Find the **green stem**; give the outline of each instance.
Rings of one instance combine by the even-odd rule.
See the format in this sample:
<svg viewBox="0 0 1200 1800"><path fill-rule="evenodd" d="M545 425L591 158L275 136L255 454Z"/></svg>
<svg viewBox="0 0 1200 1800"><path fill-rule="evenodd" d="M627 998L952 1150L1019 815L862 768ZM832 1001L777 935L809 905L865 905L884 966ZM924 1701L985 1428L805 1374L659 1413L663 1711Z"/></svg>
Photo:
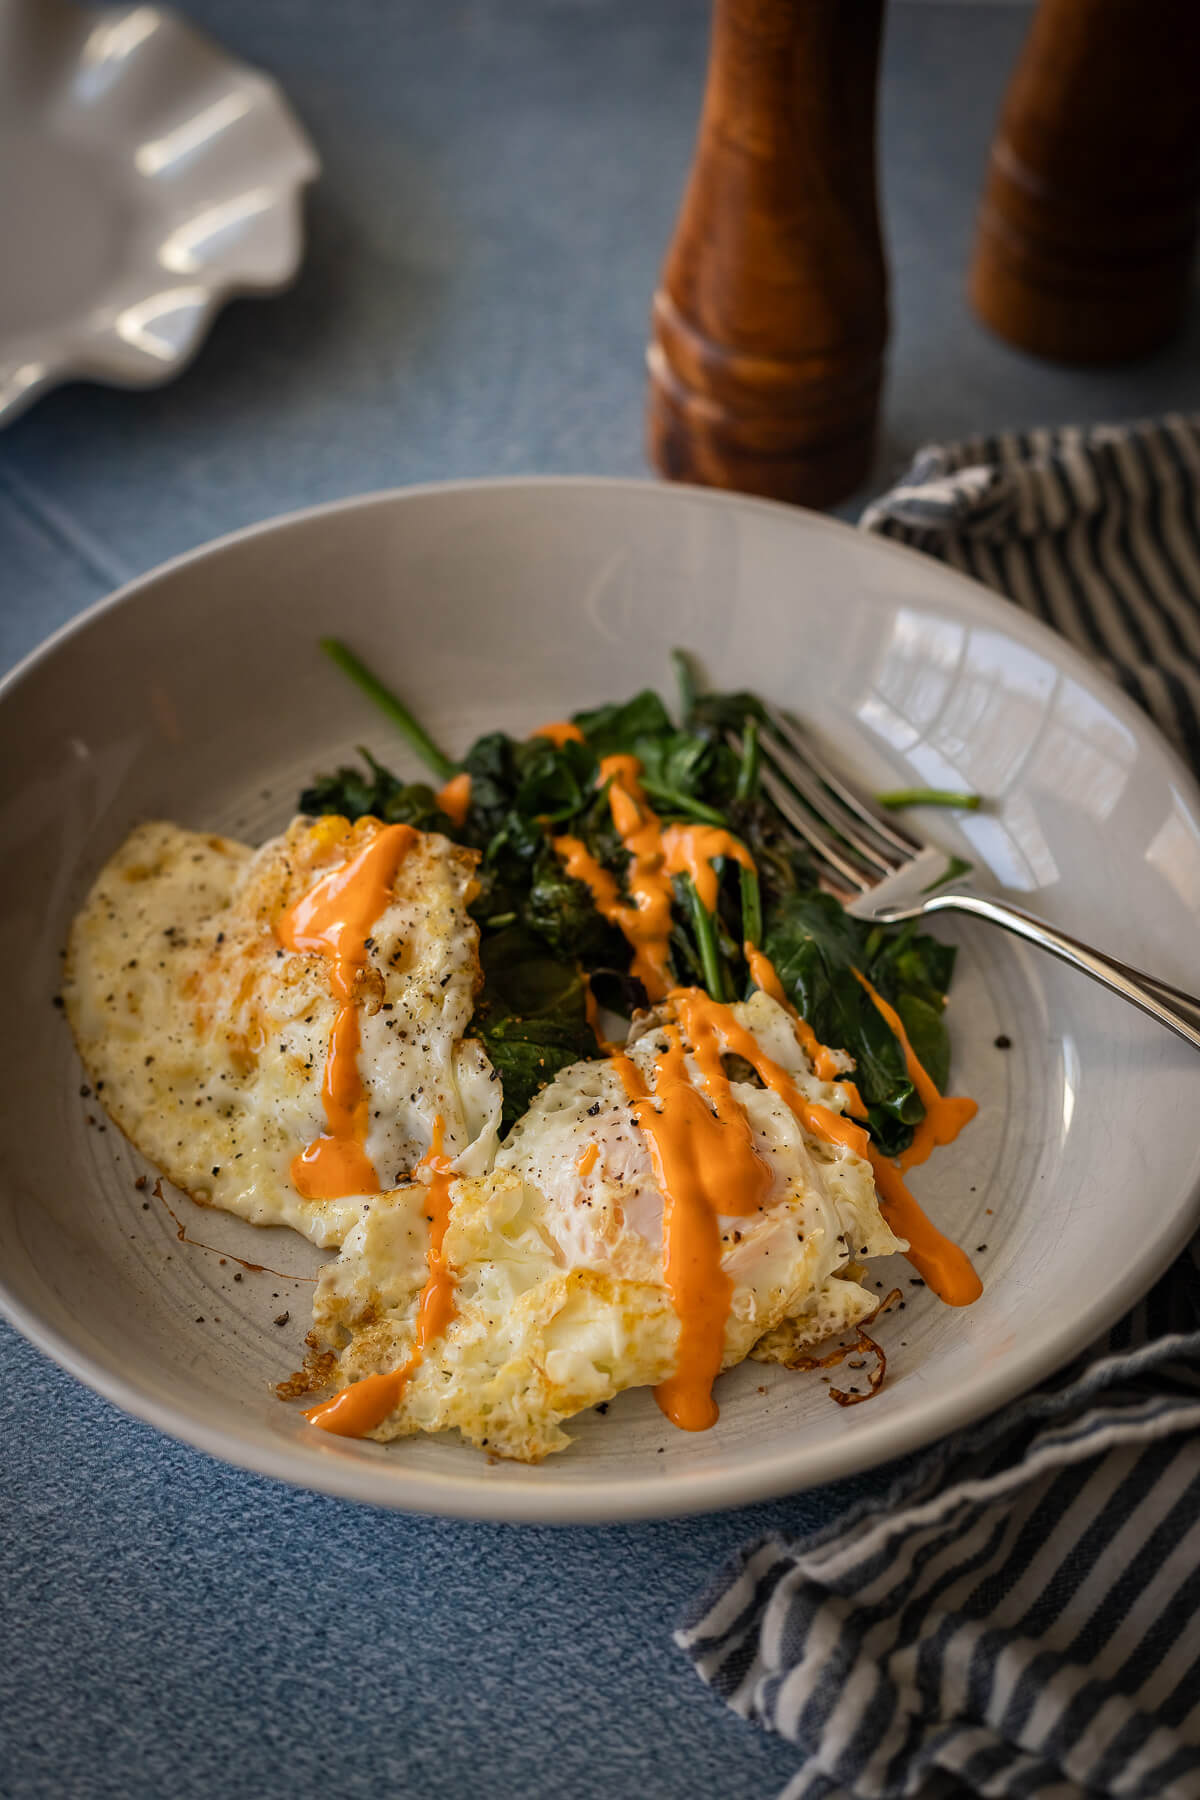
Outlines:
<svg viewBox="0 0 1200 1800"><path fill-rule="evenodd" d="M880 805L893 810L922 805L933 805L964 810L978 810L982 803L981 797L977 794L930 788L909 788L880 793L876 797Z"/></svg>
<svg viewBox="0 0 1200 1800"><path fill-rule="evenodd" d="M669 809L701 822L723 828L728 824L725 815L704 803L654 781L643 774L640 778L641 785L647 795Z"/></svg>
<svg viewBox="0 0 1200 1800"><path fill-rule="evenodd" d="M973 866L969 861L957 856L951 856L948 861L944 872L920 891L923 894L932 892L946 883L970 872Z"/></svg>
<svg viewBox="0 0 1200 1800"><path fill-rule="evenodd" d="M381 712L385 714L421 759L443 780L449 780L460 768L436 744L400 700L376 678L345 644L334 638L325 638L319 641L321 649L340 670L363 691Z"/></svg>
<svg viewBox="0 0 1200 1800"><path fill-rule="evenodd" d="M763 928L760 887L756 870L739 864L740 892L742 919L743 941L756 948L761 944Z"/></svg>
<svg viewBox="0 0 1200 1800"><path fill-rule="evenodd" d="M723 1000L726 996L725 970L720 957L711 916L705 907L691 877L685 874L679 877L688 905L702 969L705 987L714 999Z"/></svg>
<svg viewBox="0 0 1200 1800"><path fill-rule="evenodd" d="M695 709L697 694L694 675L688 656L683 650L677 648L671 651L671 659L678 685L683 725L688 726Z"/></svg>
<svg viewBox="0 0 1200 1800"><path fill-rule="evenodd" d="M743 753L736 788L736 797L739 802L746 802L753 798L757 788L759 765L758 722L751 715L746 722L743 738Z"/></svg>

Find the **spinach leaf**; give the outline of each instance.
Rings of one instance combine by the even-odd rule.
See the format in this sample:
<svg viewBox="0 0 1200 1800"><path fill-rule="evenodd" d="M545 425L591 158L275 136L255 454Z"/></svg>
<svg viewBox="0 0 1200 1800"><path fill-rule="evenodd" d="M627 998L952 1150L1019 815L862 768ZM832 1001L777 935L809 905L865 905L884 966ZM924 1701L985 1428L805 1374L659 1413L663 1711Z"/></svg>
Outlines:
<svg viewBox="0 0 1200 1800"><path fill-rule="evenodd" d="M937 1088L943 1092L949 1084L950 1042L940 1004L936 1009L915 993L901 993L895 1004L913 1051Z"/></svg>
<svg viewBox="0 0 1200 1800"><path fill-rule="evenodd" d="M558 957L579 959L589 967L616 967L628 960L628 945L619 930L608 923L596 909L587 885L567 875L561 860L549 845L544 845L532 861L528 890L520 908L525 922Z"/></svg>
<svg viewBox="0 0 1200 1800"><path fill-rule="evenodd" d="M910 992L918 995L939 1013L952 979L956 949L918 931L916 920L896 931L876 926L868 936L865 953L867 961L864 970L883 996L896 1004L901 993Z"/></svg>
<svg viewBox="0 0 1200 1800"><path fill-rule="evenodd" d="M597 758L620 753L635 753L636 740L666 735L674 730L672 722L658 694L647 688L628 701L576 713L572 719L582 732L589 748Z"/></svg>
<svg viewBox="0 0 1200 1800"><path fill-rule="evenodd" d="M480 1038L503 1085L502 1130L506 1132L527 1109L534 1095L570 1063L599 1056L597 1041L588 1022L585 981L578 968L552 957L538 940L518 925L483 937L480 950L484 982L472 1029Z"/></svg>
<svg viewBox="0 0 1200 1800"><path fill-rule="evenodd" d="M513 741L503 733L495 732L481 737L472 746L462 764L470 779L470 802L464 835L474 847L484 848L491 838L503 825L516 789L516 779L512 755Z"/></svg>
<svg viewBox="0 0 1200 1800"><path fill-rule="evenodd" d="M853 972L865 962L865 928L849 916L835 899L820 892L793 892L767 915L765 948L789 997L823 1042L847 1050L856 1060L855 1080L868 1108L870 1132L887 1154L896 1154L911 1141L912 1128L924 1115L923 1105L908 1074L902 1048Z"/></svg>
<svg viewBox="0 0 1200 1800"><path fill-rule="evenodd" d="M402 783L364 749L359 751L367 765L366 773L349 766L340 768L331 774L318 776L299 796L298 811L311 816L334 814L353 820L365 815L377 817L388 823L406 823L424 831L452 831L451 822L439 807L433 790L425 783Z"/></svg>
<svg viewBox="0 0 1200 1800"><path fill-rule="evenodd" d="M481 853L471 914L480 926L484 981L475 1026L505 1084L504 1117L507 1129L538 1089L569 1063L598 1053L587 1019L585 969L611 998L612 1010L629 1014L646 996L629 973L632 951L622 933L599 916L587 885L567 875L552 838L570 834L624 887L630 857L613 824L607 786L598 782L600 758L619 752L637 757L648 802L660 816L725 826L749 848L757 873L748 879L732 862L720 867L716 909L708 915L689 879L676 880L669 955L675 980L706 985L719 998L730 997L747 978L742 939L759 935L786 991L823 1041L851 1053L874 1141L889 1155L904 1149L925 1110L907 1072L902 1049L854 974L859 969L898 1011L917 1055L939 1088L945 1085L950 1054L942 1007L954 967L954 950L908 926L898 931L861 924L817 888L816 870L759 783L755 723L767 718L760 700L745 692L698 694L687 659L676 654L685 727L677 729L659 695L647 688L626 701L575 714L585 741L518 740L498 731L480 736L461 764L472 780L466 820L458 827L441 811L430 786L401 782L364 752L365 772L345 767L316 779L300 798L304 812L375 816L442 832ZM399 701L339 650L339 661L434 766L454 767ZM731 729L746 740L741 758L724 741Z"/></svg>
<svg viewBox="0 0 1200 1800"><path fill-rule="evenodd" d="M747 718L752 717L762 723L766 718L766 712L762 702L754 694L743 691L726 693L711 692L698 695L685 725L691 730L705 732L718 736L730 729L740 732L744 729Z"/></svg>
<svg viewBox="0 0 1200 1800"><path fill-rule="evenodd" d="M632 749L641 764L641 783L660 813L677 811L715 825L725 825L724 809L736 789L738 760L725 743L682 731L670 731L656 738L637 738Z"/></svg>
<svg viewBox="0 0 1200 1800"><path fill-rule="evenodd" d="M524 817L540 819L547 824L560 824L590 804L597 774L597 760L589 748L571 740L557 747L544 738L536 738L516 747L514 762L518 780L513 805Z"/></svg>

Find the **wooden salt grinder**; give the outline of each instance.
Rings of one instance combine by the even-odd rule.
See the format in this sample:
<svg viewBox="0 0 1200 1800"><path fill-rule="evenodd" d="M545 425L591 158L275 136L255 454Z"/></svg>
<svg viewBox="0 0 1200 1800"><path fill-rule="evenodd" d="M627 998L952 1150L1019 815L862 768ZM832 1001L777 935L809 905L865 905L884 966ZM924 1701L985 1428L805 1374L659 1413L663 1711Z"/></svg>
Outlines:
<svg viewBox="0 0 1200 1800"><path fill-rule="evenodd" d="M990 158L969 285L970 299L982 319L1001 336L1034 353L1070 362L1111 362L1149 351L1176 330L1188 307L1200 192L1200 0L1041 0L1004 103Z"/></svg>
<svg viewBox="0 0 1200 1800"><path fill-rule="evenodd" d="M708 76L694 162L654 303L649 350L648 448L662 475L817 506L833 505L862 483L870 469L887 331L886 276L876 199L875 114L883 0L715 0Z"/></svg>

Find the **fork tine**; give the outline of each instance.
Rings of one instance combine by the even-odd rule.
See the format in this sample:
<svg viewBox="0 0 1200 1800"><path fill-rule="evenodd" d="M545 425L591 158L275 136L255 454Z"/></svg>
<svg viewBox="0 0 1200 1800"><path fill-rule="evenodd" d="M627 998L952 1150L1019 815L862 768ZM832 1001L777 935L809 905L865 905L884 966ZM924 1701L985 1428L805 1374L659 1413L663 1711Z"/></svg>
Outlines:
<svg viewBox="0 0 1200 1800"><path fill-rule="evenodd" d="M763 786L787 822L826 866L844 892L847 884L854 893L864 894L877 884L878 876L863 870L837 841L835 837L799 801L794 792L774 769L765 763L760 768L760 778ZM736 738L736 734L730 733L731 744Z"/></svg>
<svg viewBox="0 0 1200 1800"><path fill-rule="evenodd" d="M829 828L848 846L871 873L874 881L892 875L907 859L868 837L861 823L813 777L805 765L770 732L759 727L759 745L764 757L800 796L822 824Z"/></svg>
<svg viewBox="0 0 1200 1800"><path fill-rule="evenodd" d="M910 836L884 816L862 795L849 785L827 764L795 724L777 708L769 705L765 709L772 725L807 769L852 812L898 854L901 862L907 862L924 850L924 845Z"/></svg>

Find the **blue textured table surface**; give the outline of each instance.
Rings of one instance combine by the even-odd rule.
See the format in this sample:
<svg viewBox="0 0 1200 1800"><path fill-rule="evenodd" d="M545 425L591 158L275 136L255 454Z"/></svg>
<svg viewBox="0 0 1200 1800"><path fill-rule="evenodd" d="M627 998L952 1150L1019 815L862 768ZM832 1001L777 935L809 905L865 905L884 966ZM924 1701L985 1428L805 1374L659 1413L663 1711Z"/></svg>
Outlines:
<svg viewBox="0 0 1200 1800"><path fill-rule="evenodd" d="M161 393L130 395L77 386L52 394L0 438L0 667L118 582L199 541L269 514L347 493L432 477L526 471L641 472L642 357L648 300L688 159L703 70L707 9L697 0L441 0L435 5L367 0L196 0L189 13L238 53L277 72L317 141L327 172L310 205L311 251L297 287L284 298L230 306L192 370ZM854 1484L708 1520L561 1533L405 1519L298 1492L225 1468L123 1417L4 1330L0 1335L0 1581L0 1793L15 1800L339 1794L560 1796L755 1797L776 1793L794 1765L793 1752L740 1724L703 1690L669 1640L677 1615L727 1553L762 1529L800 1530L837 1515ZM975 196L996 102L1026 22L1019 5L893 5L884 75L883 160L896 324L877 488L926 440L1003 427L1130 416L1200 403L1200 324L1155 360L1105 375L1040 366L990 339L965 313L962 280Z"/></svg>

